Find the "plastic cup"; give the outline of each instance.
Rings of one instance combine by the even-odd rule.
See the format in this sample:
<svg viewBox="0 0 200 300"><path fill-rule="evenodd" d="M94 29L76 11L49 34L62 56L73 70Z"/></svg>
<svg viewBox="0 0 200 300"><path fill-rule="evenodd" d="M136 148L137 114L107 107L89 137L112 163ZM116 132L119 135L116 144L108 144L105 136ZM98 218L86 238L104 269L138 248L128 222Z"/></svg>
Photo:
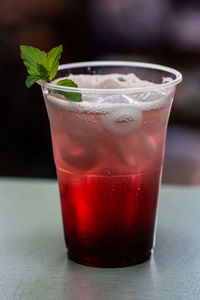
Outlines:
<svg viewBox="0 0 200 300"><path fill-rule="evenodd" d="M134 62L118 62L107 61L103 62L90 62L61 65L56 78L62 78L72 74L98 75L109 74L114 74L110 81L101 83L102 77L99 77L100 85L117 86L116 88L88 88L86 77L85 88L76 88L64 87L40 81L50 122L54 159L56 167L60 193L64 233L69 258L81 264L99 267L121 267L140 263L150 258L155 242L155 233L158 196L162 170L167 127L170 110L177 84L182 80L181 74L176 70L159 65ZM141 79L152 82L150 84L144 81L135 85L133 75L133 86L126 88L119 88L119 84L124 81L124 74L133 73ZM82 93L84 102L73 102L54 92L56 90L60 90L70 93Z"/></svg>

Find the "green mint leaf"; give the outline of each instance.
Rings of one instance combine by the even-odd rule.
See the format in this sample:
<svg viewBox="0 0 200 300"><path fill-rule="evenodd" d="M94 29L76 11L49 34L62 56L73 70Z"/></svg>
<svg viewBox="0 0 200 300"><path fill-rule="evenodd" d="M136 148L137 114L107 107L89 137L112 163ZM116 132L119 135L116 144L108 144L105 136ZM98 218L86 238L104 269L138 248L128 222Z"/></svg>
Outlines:
<svg viewBox="0 0 200 300"><path fill-rule="evenodd" d="M44 80L48 82L53 79L56 75L61 55L63 49L61 45L52 49L47 53L31 46L20 45L20 49L21 57L24 63L27 68L29 75L26 80L26 85L29 89L38 79ZM53 90L54 93L60 94L64 96L68 99L72 101L81 102L82 100L82 94L75 92L68 92L57 90ZM69 79L66 79L58 81L57 85L71 87L78 87L76 83Z"/></svg>
<svg viewBox="0 0 200 300"><path fill-rule="evenodd" d="M36 74L38 73L37 64L39 64L43 65L43 63L47 55L44 51L40 51L39 49L29 46L27 46L21 45L20 48L21 53L21 57L24 62L24 64L27 68L28 73L31 75Z"/></svg>
<svg viewBox="0 0 200 300"><path fill-rule="evenodd" d="M29 46L21 45L20 47L21 57L23 60L24 64L27 68L29 75L34 75L34 76L28 79L28 84L26 83L30 87L30 83L34 82L34 78L37 78L42 79L48 81L52 80L56 75L62 51L62 45L59 46L54 48L47 53L36 48Z"/></svg>
<svg viewBox="0 0 200 300"><path fill-rule="evenodd" d="M49 72L49 80L52 80L56 75L62 51L63 50L62 45L59 46L52 49L48 52L44 62L44 65Z"/></svg>
<svg viewBox="0 0 200 300"><path fill-rule="evenodd" d="M60 94L64 96L65 96L65 98L69 99L69 100L77 102L81 102L82 100L82 95L81 93L73 92L67 92L59 90L53 90L54 93ZM73 81L69 79L64 79L59 81L58 80L57 85L61 86L74 87L78 87L78 85Z"/></svg>
<svg viewBox="0 0 200 300"><path fill-rule="evenodd" d="M26 80L26 85L29 89L37 80L42 79L40 75L34 74L33 75L29 75Z"/></svg>
<svg viewBox="0 0 200 300"><path fill-rule="evenodd" d="M48 81L49 79L49 71L41 64L37 64L37 68L38 72L44 80Z"/></svg>
<svg viewBox="0 0 200 300"><path fill-rule="evenodd" d="M57 85L62 86L72 87L76 87L77 89L78 86L75 82L70 79L64 79L59 81L58 80Z"/></svg>

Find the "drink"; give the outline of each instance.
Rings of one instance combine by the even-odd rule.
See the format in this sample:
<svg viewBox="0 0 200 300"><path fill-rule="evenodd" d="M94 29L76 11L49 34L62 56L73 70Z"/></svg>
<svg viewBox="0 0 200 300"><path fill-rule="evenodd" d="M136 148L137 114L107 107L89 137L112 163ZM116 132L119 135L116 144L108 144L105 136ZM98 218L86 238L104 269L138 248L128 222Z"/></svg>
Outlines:
<svg viewBox="0 0 200 300"><path fill-rule="evenodd" d="M67 174L61 170L58 170L58 177L60 184L61 202L62 206L65 237L68 249L72 248L72 252L69 251L69 255L73 260L90 265L107 266L120 266L138 263L144 261L150 256L153 245L153 238L154 232L160 172L158 171L148 174L140 174L124 176L77 176L73 174Z"/></svg>
<svg viewBox="0 0 200 300"><path fill-rule="evenodd" d="M68 250L69 257L78 262L93 266L109 267L124 266L139 263L149 258L153 249L157 207L157 201L163 162L163 156L168 118L175 89L172 78L166 86L163 82L162 89L152 86L152 83L138 79L132 72L125 75L116 73L107 75L70 75L83 91L83 102L75 103L62 99L62 95L55 95L47 86L43 88L44 95L50 121L54 155L60 191L65 239ZM90 87L90 93L84 93L84 88ZM132 87L136 89L130 93ZM118 89L116 94L112 91ZM99 86L102 90L96 90Z"/></svg>

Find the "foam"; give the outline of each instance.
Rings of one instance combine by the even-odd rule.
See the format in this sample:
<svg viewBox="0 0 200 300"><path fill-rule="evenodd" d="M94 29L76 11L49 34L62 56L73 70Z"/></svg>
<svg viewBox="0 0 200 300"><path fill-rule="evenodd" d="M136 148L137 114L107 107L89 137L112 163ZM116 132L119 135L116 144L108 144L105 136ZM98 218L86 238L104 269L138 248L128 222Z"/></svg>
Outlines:
<svg viewBox="0 0 200 300"><path fill-rule="evenodd" d="M114 74L105 74L101 75L97 74L94 75L84 74L73 75L71 74L67 77L72 80L77 84L79 88L86 88L103 89L128 88L139 87L143 87L149 85L155 85L153 84L155 83L144 80L139 79L135 74L131 73L125 75L123 74L118 74L112 73Z"/></svg>
<svg viewBox="0 0 200 300"><path fill-rule="evenodd" d="M116 89L125 88L130 88L145 87L155 85L155 90L144 92L139 92L132 94L101 95L95 94L82 94L83 102L76 102L68 101L63 95L56 95L49 91L45 88L43 92L46 100L50 105L60 110L73 111L88 113L93 113L106 114L119 109L119 110L126 105L137 109L143 111L159 109L168 105L173 97L174 91L174 86L166 89L156 89L157 85L151 82L139 79L135 74L131 73L126 75L120 74L96 75L69 75L67 78L71 79L76 82L79 88L90 88L95 89L99 88L104 89L112 88ZM173 80L169 78L163 78L163 82ZM53 81L56 85L58 79Z"/></svg>

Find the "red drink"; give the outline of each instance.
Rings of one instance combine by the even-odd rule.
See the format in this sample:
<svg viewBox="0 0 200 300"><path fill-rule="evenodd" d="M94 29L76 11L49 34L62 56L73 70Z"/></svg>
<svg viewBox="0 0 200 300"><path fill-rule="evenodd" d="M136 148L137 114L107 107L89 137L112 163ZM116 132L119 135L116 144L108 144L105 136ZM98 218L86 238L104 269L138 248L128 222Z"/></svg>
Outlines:
<svg viewBox="0 0 200 300"><path fill-rule="evenodd" d="M153 243L159 183L160 171L147 175L111 176L79 176L57 169L58 178L59 182L64 226L65 238L69 253L69 257L78 262L89 265L107 267L124 266L139 263L145 260L150 256Z"/></svg>
<svg viewBox="0 0 200 300"><path fill-rule="evenodd" d="M115 95L99 95L100 91L83 92L83 102L75 103L67 100L45 88L43 90L51 126L52 141L60 192L65 239L69 257L73 260L83 264L102 267L114 267L125 266L140 263L150 257L154 244L154 238L157 209L157 203L163 160L167 123L175 88L171 86L159 90L158 86L149 92L150 83L138 79L137 83L146 85L146 91L138 92L137 88L131 94L119 93ZM126 75L118 75L114 74L105 80L105 76L95 77L95 82L106 86L114 84L113 77L124 84L131 85L130 80L136 80L133 74ZM73 80L78 82L79 87L84 88L85 82L90 86L94 76L86 76L80 77L73 76Z"/></svg>

